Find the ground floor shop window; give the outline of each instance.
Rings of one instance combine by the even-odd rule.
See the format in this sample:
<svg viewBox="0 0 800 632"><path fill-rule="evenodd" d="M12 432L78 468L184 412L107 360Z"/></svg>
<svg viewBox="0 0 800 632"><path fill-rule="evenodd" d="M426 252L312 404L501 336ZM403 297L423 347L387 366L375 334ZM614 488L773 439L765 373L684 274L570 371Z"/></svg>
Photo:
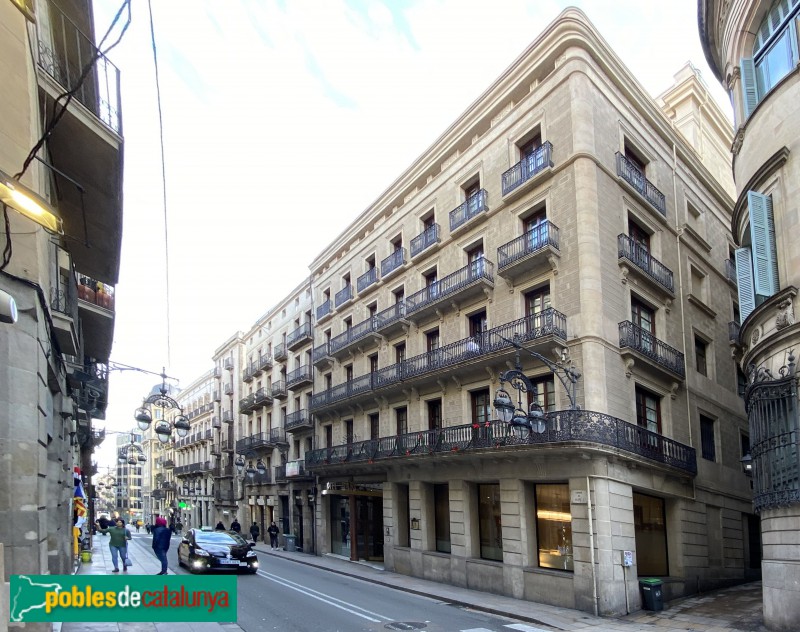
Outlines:
<svg viewBox="0 0 800 632"><path fill-rule="evenodd" d="M451 553L450 509L449 504L449 484L434 484L435 539L437 552L447 553Z"/></svg>
<svg viewBox="0 0 800 632"><path fill-rule="evenodd" d="M544 484L535 486L538 557L539 567L573 571L573 549L571 523L570 494L568 484Z"/></svg>
<svg viewBox="0 0 800 632"><path fill-rule="evenodd" d="M665 576L669 575L668 564L666 524L665 517L665 503L663 499L642 494L633 493L637 572L639 576Z"/></svg>
<svg viewBox="0 0 800 632"><path fill-rule="evenodd" d="M500 493L499 484L478 484L479 508L480 557L484 559L503 561L503 550Z"/></svg>
<svg viewBox="0 0 800 632"><path fill-rule="evenodd" d="M340 496L331 496L330 502L331 530L331 551L336 554L350 557L350 517L349 498Z"/></svg>

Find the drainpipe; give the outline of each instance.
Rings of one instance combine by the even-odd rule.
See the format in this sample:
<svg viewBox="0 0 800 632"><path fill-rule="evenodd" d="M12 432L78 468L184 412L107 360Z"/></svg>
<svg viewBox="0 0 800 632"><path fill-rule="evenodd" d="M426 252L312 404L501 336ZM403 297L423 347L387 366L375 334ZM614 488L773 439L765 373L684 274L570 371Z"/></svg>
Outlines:
<svg viewBox="0 0 800 632"><path fill-rule="evenodd" d="M593 606L593 613L596 618L598 615L598 600L597 577L595 562L594 547L594 541L591 494L590 477L586 476L587 488L587 505L588 517L589 537L590 559L592 571Z"/></svg>

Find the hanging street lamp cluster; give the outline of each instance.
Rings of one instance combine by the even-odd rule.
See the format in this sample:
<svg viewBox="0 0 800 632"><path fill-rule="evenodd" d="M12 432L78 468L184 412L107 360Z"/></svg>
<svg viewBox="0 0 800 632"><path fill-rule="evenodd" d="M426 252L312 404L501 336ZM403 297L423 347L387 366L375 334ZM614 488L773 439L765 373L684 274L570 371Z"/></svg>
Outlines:
<svg viewBox="0 0 800 632"><path fill-rule="evenodd" d="M139 428L143 431L147 430L153 421L153 408L159 409L161 414L156 414L157 421L153 431L162 444L168 443L171 437L173 426L179 438L187 437L190 430L190 424L188 419L183 413L183 409L177 401L168 395L167 378L166 374L162 371L162 384L158 392L151 395L143 400L142 406L136 409L134 416ZM167 410L175 410L179 412L170 423L167 419Z"/></svg>

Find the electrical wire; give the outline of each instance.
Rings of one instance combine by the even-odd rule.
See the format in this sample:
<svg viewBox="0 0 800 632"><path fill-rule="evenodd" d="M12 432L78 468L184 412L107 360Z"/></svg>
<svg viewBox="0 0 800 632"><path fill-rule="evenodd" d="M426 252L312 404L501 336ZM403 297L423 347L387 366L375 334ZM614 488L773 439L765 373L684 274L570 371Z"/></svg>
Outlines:
<svg viewBox="0 0 800 632"><path fill-rule="evenodd" d="M25 173L38 152L45 144L66 112L69 104L80 89L97 61L101 56L105 57L110 51L120 43L131 22L130 0L124 0L107 31L95 49L92 57L84 67L73 88L59 95L55 101L55 108L51 119L43 133L26 158L20 171L13 177L19 181ZM115 27L126 7L128 9L126 22L116 40L105 50L100 49ZM64 100L59 109L59 103Z"/></svg>
<svg viewBox="0 0 800 632"><path fill-rule="evenodd" d="M163 119L157 51L151 1L148 0L148 7L152 47L155 75L155 81L159 127L159 135L161 158L162 192L162 198L164 221L165 253L165 279L166 301L166 322L167 360L167 365L171 365L171 330L170 325L171 319L170 312L169 251L167 204L165 158L163 124Z"/></svg>
<svg viewBox="0 0 800 632"><path fill-rule="evenodd" d="M4 270L9 264L11 260L13 250L11 236L10 222L7 204L2 201L2 205L6 237L6 242L3 251L2 258L2 262L0 262L0 271Z"/></svg>

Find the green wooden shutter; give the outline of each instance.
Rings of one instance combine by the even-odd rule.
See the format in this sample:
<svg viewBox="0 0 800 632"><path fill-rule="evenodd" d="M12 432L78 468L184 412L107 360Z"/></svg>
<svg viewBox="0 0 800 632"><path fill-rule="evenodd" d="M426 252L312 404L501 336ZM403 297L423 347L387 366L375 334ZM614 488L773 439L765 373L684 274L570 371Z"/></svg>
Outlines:
<svg viewBox="0 0 800 632"><path fill-rule="evenodd" d="M734 254L735 258L739 303L740 318L742 323L755 308L755 294L753 281L752 258L751 248L741 248L736 250Z"/></svg>
<svg viewBox="0 0 800 632"><path fill-rule="evenodd" d="M755 65L752 58L742 58L740 61L741 75L741 82L745 114L745 118L749 117L758 104L759 97L758 97L756 73Z"/></svg>
<svg viewBox="0 0 800 632"><path fill-rule="evenodd" d="M774 225L771 198L756 192L748 191L748 202L750 221L751 245L753 256L754 285L756 294L767 297L776 293L779 288L778 281Z"/></svg>

